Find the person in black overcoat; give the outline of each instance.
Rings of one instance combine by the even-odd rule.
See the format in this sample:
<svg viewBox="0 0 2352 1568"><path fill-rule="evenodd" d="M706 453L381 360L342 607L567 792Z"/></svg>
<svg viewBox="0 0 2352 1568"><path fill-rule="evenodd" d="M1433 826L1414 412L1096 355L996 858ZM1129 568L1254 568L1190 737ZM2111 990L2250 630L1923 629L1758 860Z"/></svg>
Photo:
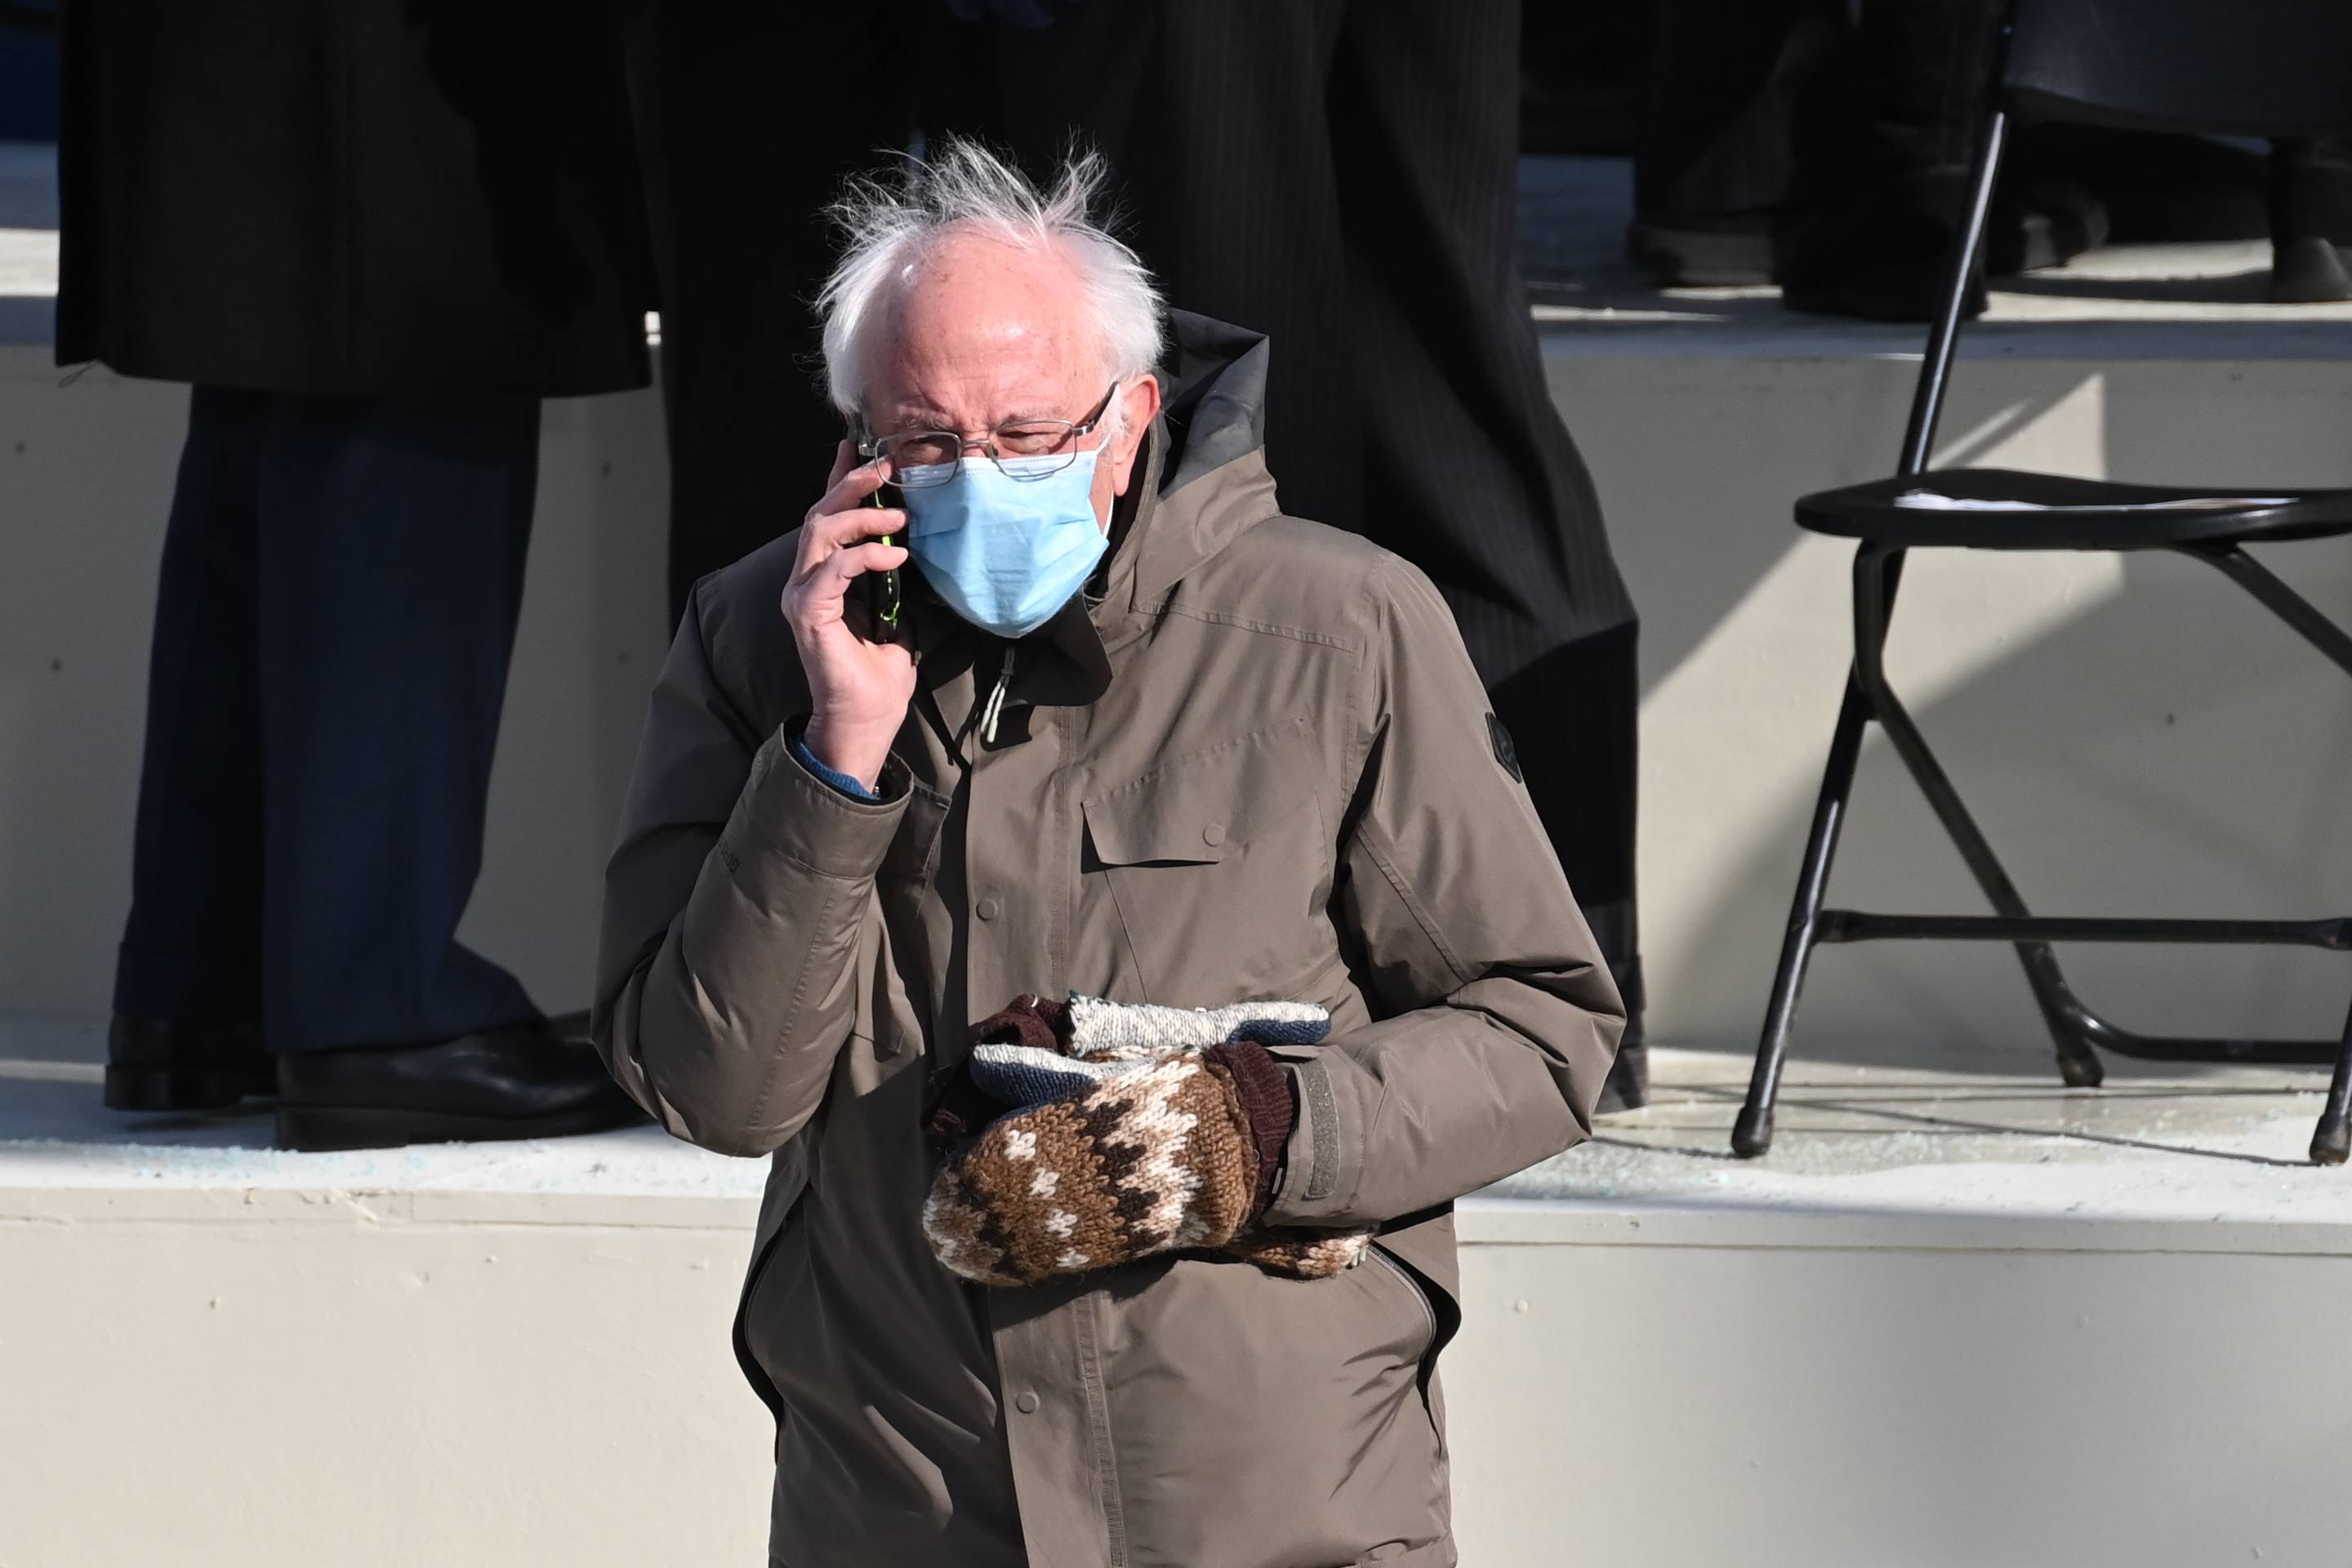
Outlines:
<svg viewBox="0 0 2352 1568"><path fill-rule="evenodd" d="M1520 8L1507 0L1137 0L1052 5L1034 0L952 0L969 15L992 8L1003 132L1032 173L1050 166L1075 132L1108 154L1133 219L1133 241L1174 304L1269 334L1266 446L1286 510L1354 530L1426 571L1452 607L1494 707L1497 756L1524 779L1629 1006L1629 1032L1604 1106L1640 1104L1646 1084L1634 878L1638 619L1612 553L1590 476L1549 395L1515 251Z"/></svg>
<svg viewBox="0 0 2352 1568"><path fill-rule="evenodd" d="M619 0L69 0L64 11L58 361L192 384L189 427L163 544L129 919L118 965L107 1100L125 1110L193 1109L276 1093L280 1143L313 1149L587 1131L632 1114L591 1055L561 1038L514 977L455 940L478 868L489 770L518 613L535 487L541 399L646 385L649 265L621 56Z"/></svg>

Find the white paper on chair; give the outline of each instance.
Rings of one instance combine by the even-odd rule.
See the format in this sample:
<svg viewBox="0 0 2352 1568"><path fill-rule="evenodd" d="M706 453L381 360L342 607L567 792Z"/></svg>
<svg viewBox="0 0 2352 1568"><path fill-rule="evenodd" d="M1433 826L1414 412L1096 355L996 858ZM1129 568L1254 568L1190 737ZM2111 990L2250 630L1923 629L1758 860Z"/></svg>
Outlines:
<svg viewBox="0 0 2352 1568"><path fill-rule="evenodd" d="M2021 512L2077 512L2117 510L2203 511L2290 505L2294 498L2224 497L2183 498L2150 502L2115 502L2088 505L2052 505L2024 500L1971 500L1949 497L1921 489L1897 494L1893 503L1899 508L1936 511Z"/></svg>

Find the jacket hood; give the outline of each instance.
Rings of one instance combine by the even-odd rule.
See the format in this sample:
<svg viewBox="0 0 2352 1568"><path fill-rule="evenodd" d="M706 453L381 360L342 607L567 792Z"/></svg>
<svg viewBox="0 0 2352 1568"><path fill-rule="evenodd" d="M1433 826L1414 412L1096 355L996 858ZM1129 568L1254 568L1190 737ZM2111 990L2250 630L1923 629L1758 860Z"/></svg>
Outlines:
<svg viewBox="0 0 2352 1568"><path fill-rule="evenodd" d="M1167 371L1168 387L1161 417L1168 429L1168 458L1160 491L1163 498L1222 467L1263 448L1266 380L1270 349L1265 335L1190 312L1171 312L1172 357Z"/></svg>
<svg viewBox="0 0 2352 1568"><path fill-rule="evenodd" d="M1108 575L1106 597L1141 610L1249 527L1278 512L1275 486L1264 458L1265 393L1271 346L1265 335L1191 312L1170 312L1171 353L1162 374L1166 400L1151 433L1143 492Z"/></svg>

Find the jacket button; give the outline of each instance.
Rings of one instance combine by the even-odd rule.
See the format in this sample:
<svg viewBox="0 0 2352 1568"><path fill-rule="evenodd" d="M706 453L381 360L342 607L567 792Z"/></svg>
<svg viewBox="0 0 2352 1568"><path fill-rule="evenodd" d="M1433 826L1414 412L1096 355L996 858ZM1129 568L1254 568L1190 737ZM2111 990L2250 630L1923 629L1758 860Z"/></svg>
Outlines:
<svg viewBox="0 0 2352 1568"><path fill-rule="evenodd" d="M1040 1400L1034 1392L1022 1392L1015 1400L1016 1408L1023 1414L1034 1414L1039 1407Z"/></svg>
<svg viewBox="0 0 2352 1568"><path fill-rule="evenodd" d="M984 897L978 901L975 907L975 912L982 921L992 921L1000 911L997 900L991 897Z"/></svg>
<svg viewBox="0 0 2352 1568"><path fill-rule="evenodd" d="M1202 837L1206 844L1212 847L1221 846L1225 839L1225 826L1220 823L1212 823L1203 829Z"/></svg>

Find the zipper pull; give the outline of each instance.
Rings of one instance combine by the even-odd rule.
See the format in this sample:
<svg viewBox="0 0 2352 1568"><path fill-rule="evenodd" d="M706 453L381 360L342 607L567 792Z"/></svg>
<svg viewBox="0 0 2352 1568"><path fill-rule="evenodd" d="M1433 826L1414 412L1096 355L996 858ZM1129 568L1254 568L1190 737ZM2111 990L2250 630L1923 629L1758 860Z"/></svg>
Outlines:
<svg viewBox="0 0 2352 1568"><path fill-rule="evenodd" d="M998 726L1010 681L1014 672L1016 654L1016 645L1007 642L999 674L992 690L983 709L982 721L982 739L984 743L992 745L996 739Z"/></svg>

